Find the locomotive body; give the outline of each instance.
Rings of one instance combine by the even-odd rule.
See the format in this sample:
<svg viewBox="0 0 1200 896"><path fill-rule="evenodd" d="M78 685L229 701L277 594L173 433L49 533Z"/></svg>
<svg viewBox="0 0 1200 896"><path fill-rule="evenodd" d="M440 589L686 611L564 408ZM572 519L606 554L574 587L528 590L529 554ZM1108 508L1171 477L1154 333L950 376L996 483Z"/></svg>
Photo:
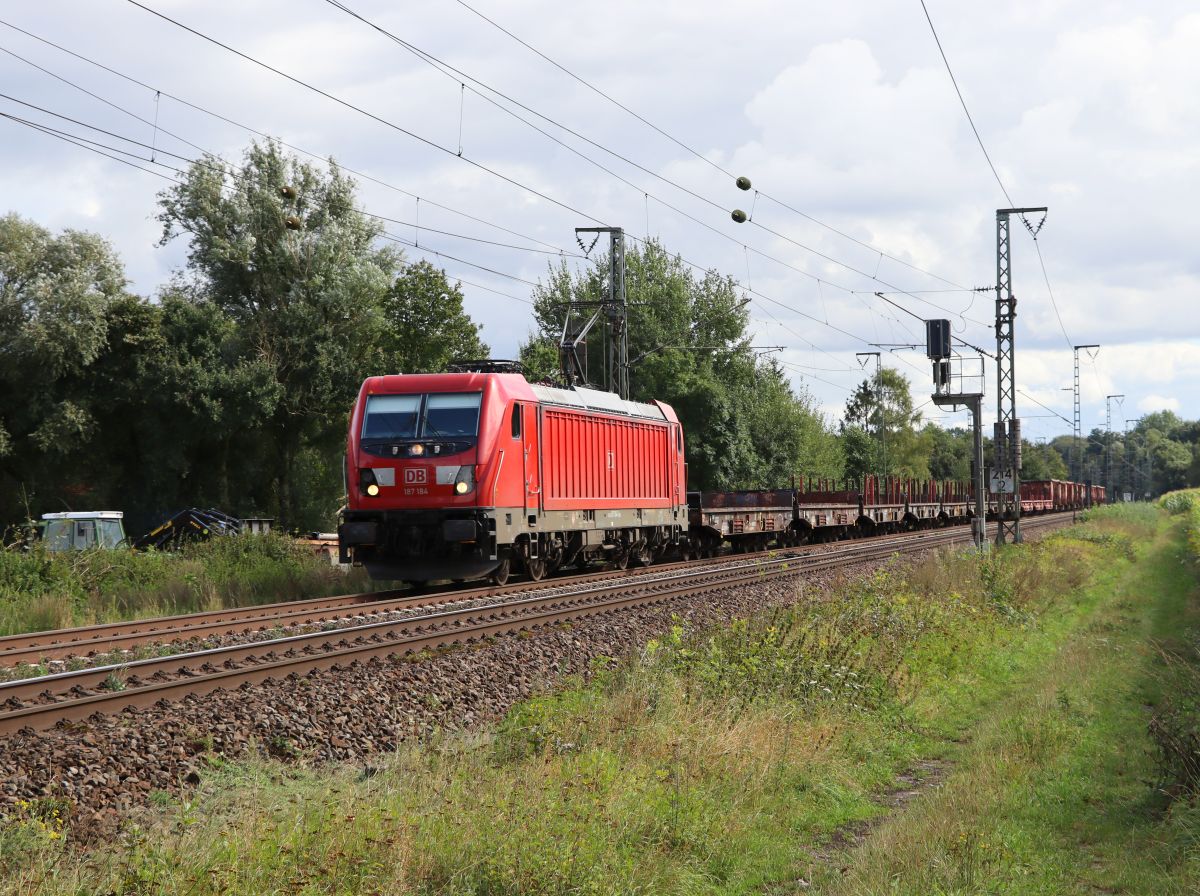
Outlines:
<svg viewBox="0 0 1200 896"><path fill-rule="evenodd" d="M364 382L351 417L346 462L348 505L339 528L339 551L343 562L362 563L373 578L418 581L491 577L501 582L515 569L536 579L560 567L600 559L622 565L630 560L648 562L678 541L687 524L682 428L670 406L625 401L608 392L535 386L516 373L447 373L371 377Z"/></svg>

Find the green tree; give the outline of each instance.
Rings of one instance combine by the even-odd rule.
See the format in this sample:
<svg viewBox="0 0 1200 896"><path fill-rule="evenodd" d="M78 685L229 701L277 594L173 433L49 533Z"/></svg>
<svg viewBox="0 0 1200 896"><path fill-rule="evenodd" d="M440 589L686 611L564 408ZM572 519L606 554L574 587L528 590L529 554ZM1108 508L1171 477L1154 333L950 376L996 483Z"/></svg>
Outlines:
<svg viewBox="0 0 1200 896"><path fill-rule="evenodd" d="M846 475L857 478L872 472L919 478L929 478L930 443L927 437L918 430L922 415L914 408L908 379L896 370L884 367L878 377L867 378L858 386L847 401L842 429L844 435L847 430L857 429L875 436L878 443L870 457L847 451ZM861 443L861 438L855 437L855 445Z"/></svg>
<svg viewBox="0 0 1200 896"><path fill-rule="evenodd" d="M384 326L381 342L382 357L386 370L396 372L436 372L444 370L453 361L484 359L490 355L490 349L479 337L479 328L464 311L461 285L451 284L444 272L424 260L404 267L384 295L381 304Z"/></svg>
<svg viewBox="0 0 1200 896"><path fill-rule="evenodd" d="M57 235L12 213L0 218L0 504L10 519L20 514L25 500L32 497L40 507L58 509L87 499L93 492L89 442L97 433L97 421L86 400L86 387L93 366L108 347L108 309L126 296L123 265L108 244L95 234L69 230Z"/></svg>
<svg viewBox="0 0 1200 896"><path fill-rule="evenodd" d="M926 425L922 431L922 440L930 449L928 464L931 477L938 479L950 479L958 481L969 481L971 475L973 448L973 433L970 429L959 428L943 429L931 423Z"/></svg>
<svg viewBox="0 0 1200 896"><path fill-rule="evenodd" d="M519 348L518 359L525 369L527 377L534 382L558 382L561 378L558 345L556 340L531 332Z"/></svg>
<svg viewBox="0 0 1200 896"><path fill-rule="evenodd" d="M197 293L230 320L239 344L233 354L237 359L264 364L274 388L259 395L272 399L262 409L262 437L268 449L277 514L285 523L300 524L297 466L304 450L335 450L344 437L345 417L363 377L379 369L385 317L380 307L393 282L399 258L394 251L375 245L381 227L356 207L354 182L331 162L325 170L282 153L277 143L252 143L239 170L211 156L199 160L185 172L182 182L161 194L162 244L184 234L188 241L188 270Z"/></svg>
<svg viewBox="0 0 1200 896"><path fill-rule="evenodd" d="M1021 477L1023 481L1038 481L1052 479L1068 479L1070 475L1067 466L1060 453L1050 444L1036 444L1022 440L1022 464Z"/></svg>

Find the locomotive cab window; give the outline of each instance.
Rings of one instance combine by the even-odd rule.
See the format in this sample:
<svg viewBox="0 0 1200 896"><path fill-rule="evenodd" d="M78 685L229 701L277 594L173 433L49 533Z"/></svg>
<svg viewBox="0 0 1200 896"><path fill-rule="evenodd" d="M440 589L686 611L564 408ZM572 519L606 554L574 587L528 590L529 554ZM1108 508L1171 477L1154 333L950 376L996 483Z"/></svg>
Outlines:
<svg viewBox="0 0 1200 896"><path fill-rule="evenodd" d="M449 394L432 394L427 397L421 436L446 437L477 436L482 393L451 393Z"/></svg>
<svg viewBox="0 0 1200 896"><path fill-rule="evenodd" d="M522 433L522 405L514 402L511 418L511 436L514 440L520 438Z"/></svg>
<svg viewBox="0 0 1200 896"><path fill-rule="evenodd" d="M395 439L416 438L417 428L422 395L373 395L368 397L364 418L362 439Z"/></svg>
<svg viewBox="0 0 1200 896"><path fill-rule="evenodd" d="M482 394L477 393L448 393L396 395L373 395L368 397L364 418L362 440L395 441L412 439L446 437L457 438L477 436Z"/></svg>

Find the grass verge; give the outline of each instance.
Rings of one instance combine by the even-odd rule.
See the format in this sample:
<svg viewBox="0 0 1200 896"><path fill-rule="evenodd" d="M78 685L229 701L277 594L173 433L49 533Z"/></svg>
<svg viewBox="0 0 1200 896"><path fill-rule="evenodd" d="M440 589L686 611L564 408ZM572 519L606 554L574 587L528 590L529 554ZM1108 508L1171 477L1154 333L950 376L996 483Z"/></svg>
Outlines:
<svg viewBox="0 0 1200 896"><path fill-rule="evenodd" d="M515 893L1096 892L1116 882L1128 892L1170 892L1198 879L1191 804L1156 787L1145 704L1160 698L1165 685L1148 640L1188 612L1193 573L1179 562L1179 536L1148 507L1101 512L1070 533L978 560L944 555L722 630L695 634L676 628L628 663L598 662L594 680L518 706L495 729L475 734L447 733L362 769L314 769L265 761L230 766L217 758L199 789L180 798L165 794L111 851L73 852L62 806L27 806L0 831L0 885L19 893ZM909 802L891 821L886 795L902 775L937 761L950 771L943 785Z"/></svg>
<svg viewBox="0 0 1200 896"><path fill-rule="evenodd" d="M28 552L0 551L0 635L255 604L372 589L361 569L347 574L288 537L277 535L219 538L187 545L180 553L110 550L52 553L39 546Z"/></svg>

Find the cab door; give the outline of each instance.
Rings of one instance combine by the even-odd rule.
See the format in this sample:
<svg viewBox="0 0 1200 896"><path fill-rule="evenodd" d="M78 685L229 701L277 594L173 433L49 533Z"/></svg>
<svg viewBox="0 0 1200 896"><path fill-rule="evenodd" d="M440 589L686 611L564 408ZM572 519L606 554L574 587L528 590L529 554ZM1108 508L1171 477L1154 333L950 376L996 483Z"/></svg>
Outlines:
<svg viewBox="0 0 1200 896"><path fill-rule="evenodd" d="M534 404L522 404L523 421L522 429L523 451L524 504L527 524L531 516L534 522L539 511L542 490L541 484L540 431L538 416L538 406Z"/></svg>

